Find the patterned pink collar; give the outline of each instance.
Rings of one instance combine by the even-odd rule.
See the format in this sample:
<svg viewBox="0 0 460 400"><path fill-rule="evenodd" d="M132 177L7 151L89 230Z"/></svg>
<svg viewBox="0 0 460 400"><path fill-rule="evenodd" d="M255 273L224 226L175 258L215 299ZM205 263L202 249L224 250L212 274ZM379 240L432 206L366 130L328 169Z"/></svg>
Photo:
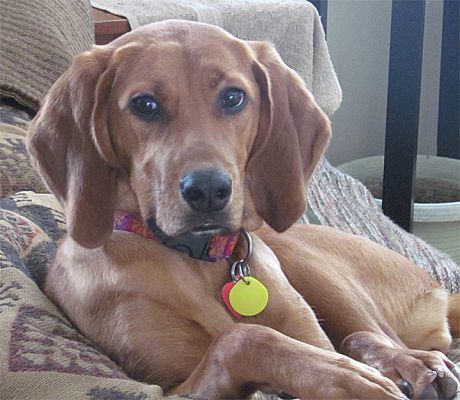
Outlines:
<svg viewBox="0 0 460 400"><path fill-rule="evenodd" d="M196 235L189 233L176 238L172 238L163 233L157 226L155 220L149 219L146 225L140 214L134 213L128 213L120 211L116 211L114 221L114 230L125 231L130 232L151 240L156 240L176 250L187 253L194 258L207 261L213 261L228 259L232 254L240 236L240 231L224 235Z"/></svg>

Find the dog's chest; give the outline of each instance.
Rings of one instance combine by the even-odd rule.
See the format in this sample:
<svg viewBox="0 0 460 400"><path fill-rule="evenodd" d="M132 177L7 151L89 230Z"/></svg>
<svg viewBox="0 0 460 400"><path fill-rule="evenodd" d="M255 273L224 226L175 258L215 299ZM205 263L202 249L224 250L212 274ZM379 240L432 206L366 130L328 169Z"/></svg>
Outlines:
<svg viewBox="0 0 460 400"><path fill-rule="evenodd" d="M81 289L74 297L98 299L101 287L105 288L102 292L114 293L117 298L123 298L119 293L135 293L138 297L150 299L161 306L165 314L169 314L197 322L213 336L236 322L263 324L278 329L292 315L299 316L305 309L308 313L310 309L304 300L291 285L285 275L276 256L266 244L254 235L254 253L249 262L251 276L261 282L268 290L268 303L263 311L254 316L235 318L222 300L222 288L232 280L230 264L225 261L211 262L199 261L172 250L158 243L141 239L133 235L122 234L114 236L112 240L105 248L94 251L72 251L75 266L68 269L67 279L73 290ZM79 272L74 280L72 271Z"/></svg>
<svg viewBox="0 0 460 400"><path fill-rule="evenodd" d="M250 270L250 276L258 280L268 290L268 302L265 308L257 315L236 317L229 309L222 297L222 290L226 284L232 282L231 269L231 264L225 262L213 263L188 260L172 273L176 280L176 286L171 293L170 302L175 304L174 310L183 317L199 323L209 333L213 336L227 329L233 324L238 322L259 324L271 327L281 331L291 318L297 322L304 316L311 319L312 311L302 297L292 286L286 277L274 253L259 239L254 238L254 254L249 262ZM167 286L172 278L171 276L163 285Z"/></svg>
<svg viewBox="0 0 460 400"><path fill-rule="evenodd" d="M221 289L230 279L230 265L225 261L213 263L196 261L157 244L147 243L128 235L120 235L120 241L114 239L106 248L92 251L75 248L71 241L59 250L58 260L49 271L48 291L70 318L90 340L109 352L114 352L115 358L128 360L124 366L133 376L137 376L137 369L129 364L129 360L136 360L148 350L151 356L147 357L153 370L169 371L169 376L188 376L198 363L214 339L238 322L265 325L296 339L321 345L326 339L317 340L301 330L312 324L299 322L314 318L312 311L288 281L272 251L256 238L254 255L250 262L251 274L266 286L270 296L266 307L259 315L237 319L228 311L221 298ZM170 363L171 343L174 343L174 351L181 360L186 359L188 363ZM146 348L133 347L133 343L150 343ZM165 385L163 373L153 378Z"/></svg>

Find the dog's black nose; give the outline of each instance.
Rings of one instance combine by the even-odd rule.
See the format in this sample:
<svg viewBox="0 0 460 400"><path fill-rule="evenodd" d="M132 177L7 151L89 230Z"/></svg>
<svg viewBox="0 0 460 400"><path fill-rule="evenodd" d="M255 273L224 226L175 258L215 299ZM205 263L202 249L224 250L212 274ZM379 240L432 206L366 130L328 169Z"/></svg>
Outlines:
<svg viewBox="0 0 460 400"><path fill-rule="evenodd" d="M194 210L207 212L223 210L230 198L232 189L232 182L230 177L222 171L214 169L204 170L194 171L183 177L180 181L180 189L183 197Z"/></svg>

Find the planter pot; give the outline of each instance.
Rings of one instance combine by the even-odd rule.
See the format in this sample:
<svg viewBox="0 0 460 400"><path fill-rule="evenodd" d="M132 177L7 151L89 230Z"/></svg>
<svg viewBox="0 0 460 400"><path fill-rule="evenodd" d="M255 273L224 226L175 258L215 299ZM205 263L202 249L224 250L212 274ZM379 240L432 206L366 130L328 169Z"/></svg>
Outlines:
<svg viewBox="0 0 460 400"><path fill-rule="evenodd" d="M460 161L452 159L434 156L418 155L417 160L416 187L413 221L413 233L439 249L450 255L460 265ZM337 167L339 170L361 181L370 191L376 199L377 203L381 206L383 171L383 155L355 160Z"/></svg>

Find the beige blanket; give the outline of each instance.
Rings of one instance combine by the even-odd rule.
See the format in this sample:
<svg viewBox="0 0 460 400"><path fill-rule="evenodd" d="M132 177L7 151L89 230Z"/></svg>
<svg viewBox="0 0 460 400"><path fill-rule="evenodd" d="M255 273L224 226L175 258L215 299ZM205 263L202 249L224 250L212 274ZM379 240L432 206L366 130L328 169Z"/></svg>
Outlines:
<svg viewBox="0 0 460 400"><path fill-rule="evenodd" d="M314 6L305 0L188 0L119 0L115 2L111 0L92 0L93 6L127 18L132 28L167 19L182 19L198 21L220 26L237 37L247 40L264 40L272 42L276 47L284 60L289 66L298 72L314 95L321 108L330 116L336 111L341 102L342 92L331 62L320 18Z"/></svg>

